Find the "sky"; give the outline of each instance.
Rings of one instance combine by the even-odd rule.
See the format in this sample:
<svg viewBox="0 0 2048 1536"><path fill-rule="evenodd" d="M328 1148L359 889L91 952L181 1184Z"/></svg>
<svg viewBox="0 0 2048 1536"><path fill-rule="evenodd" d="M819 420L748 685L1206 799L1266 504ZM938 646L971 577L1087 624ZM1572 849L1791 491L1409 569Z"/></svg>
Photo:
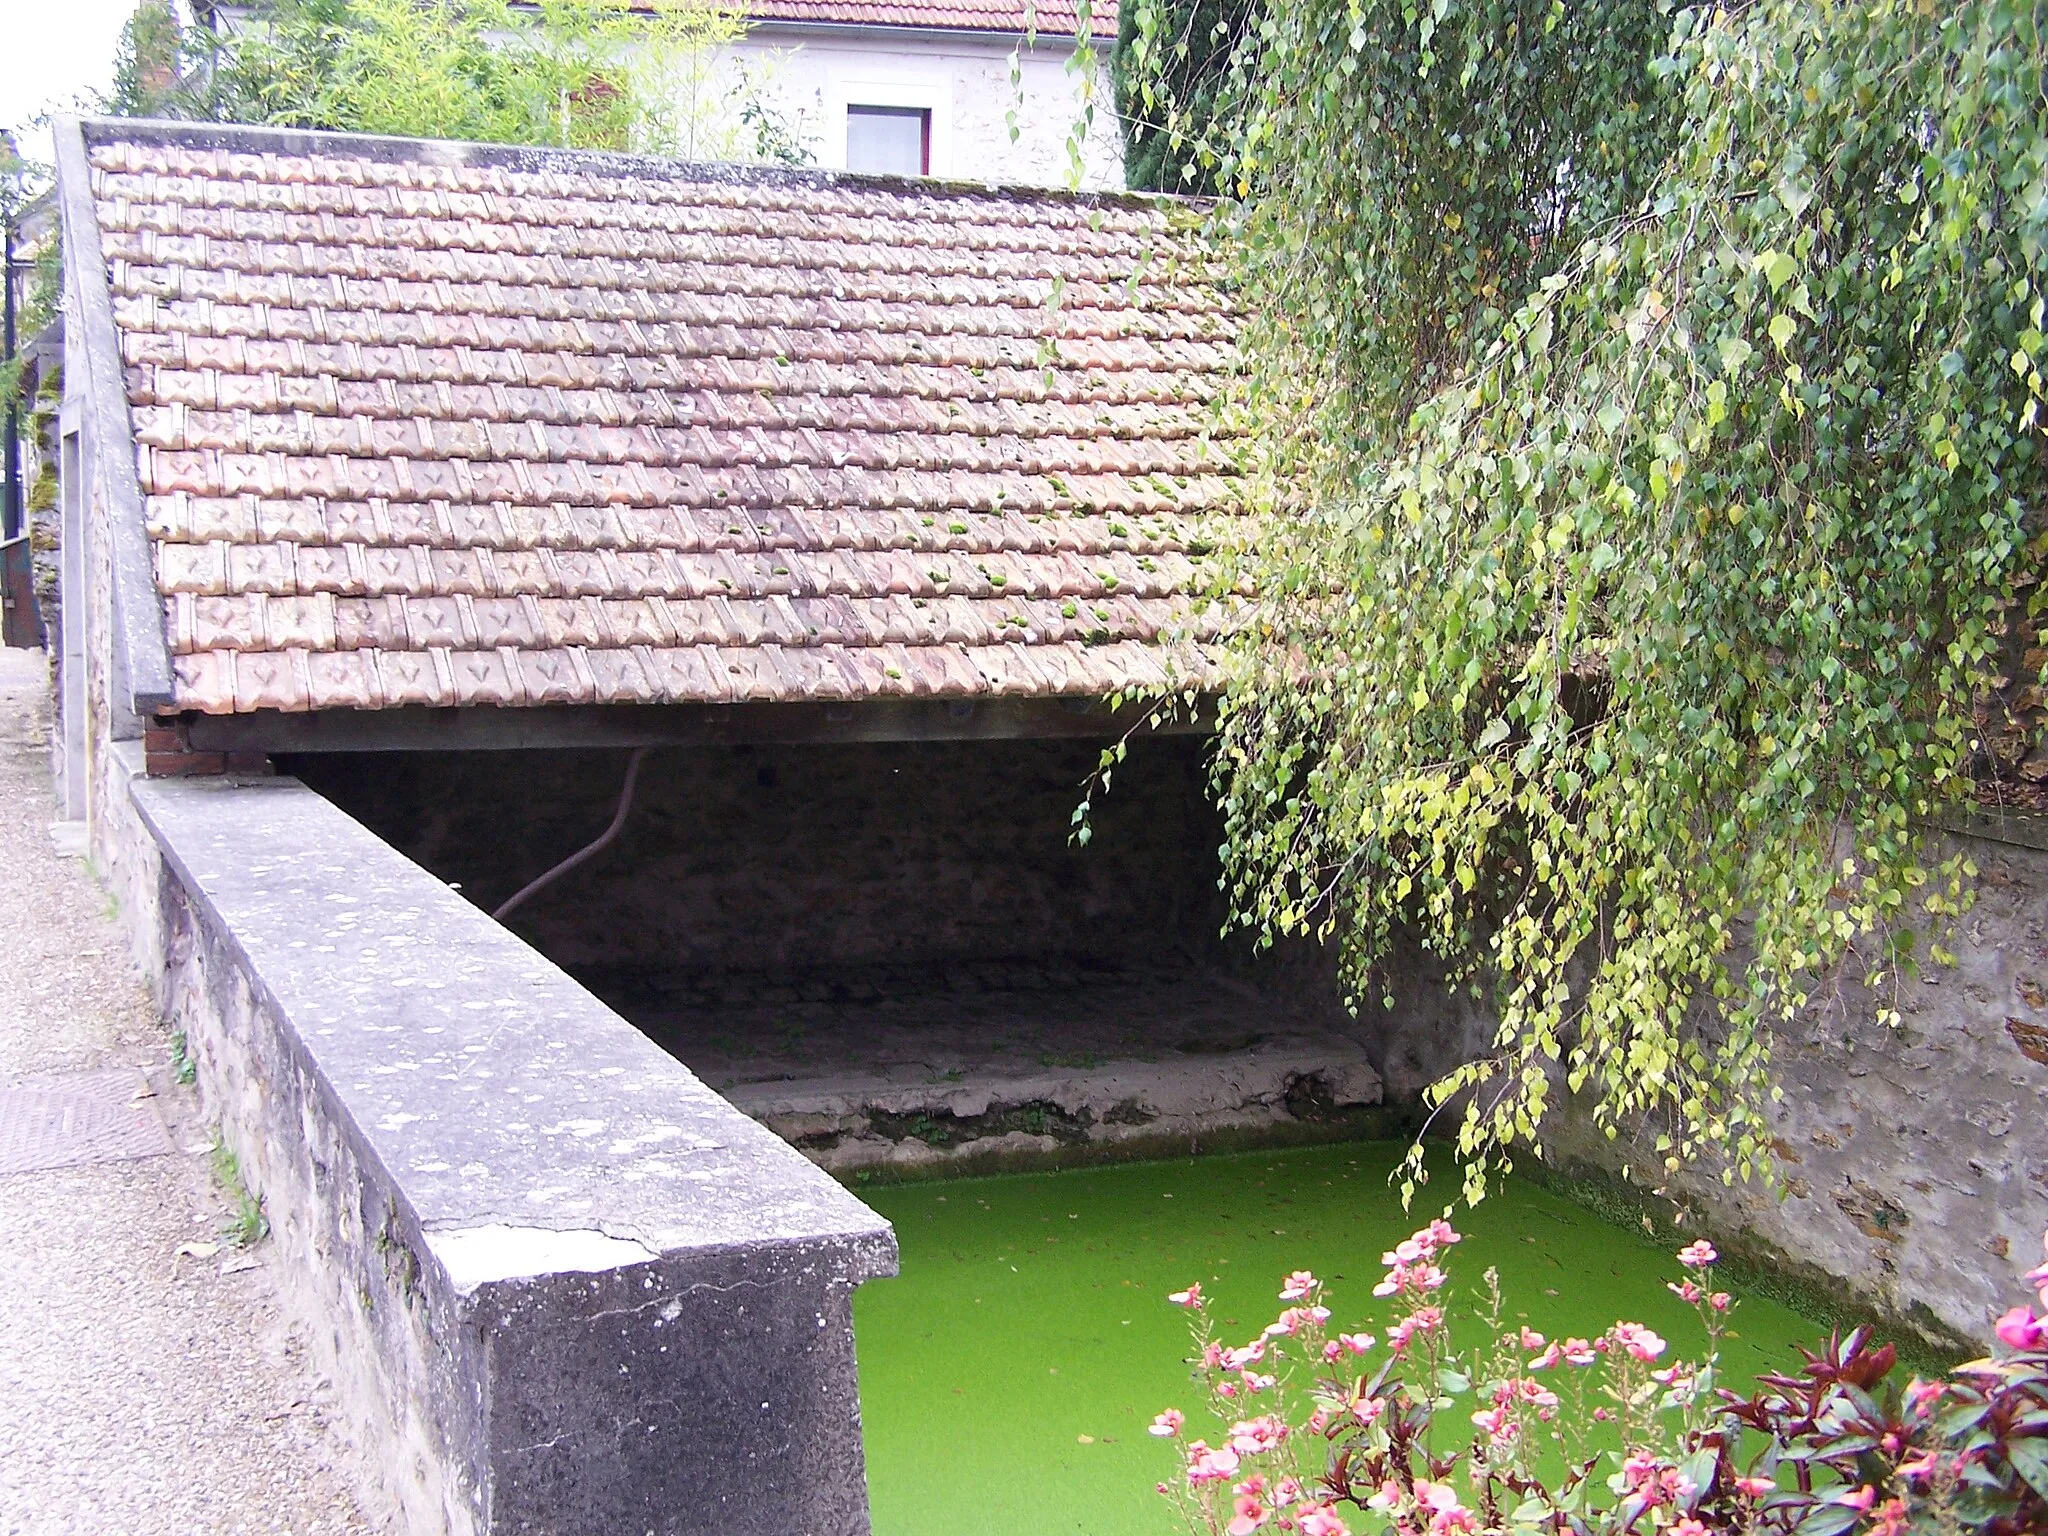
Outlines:
<svg viewBox="0 0 2048 1536"><path fill-rule="evenodd" d="M136 0L0 0L0 34L6 41L0 49L0 127L17 129L43 110L70 108L82 93L103 91L111 82L115 49L120 30L134 9ZM48 133L36 130L17 134L24 157L46 163L50 160Z"/></svg>

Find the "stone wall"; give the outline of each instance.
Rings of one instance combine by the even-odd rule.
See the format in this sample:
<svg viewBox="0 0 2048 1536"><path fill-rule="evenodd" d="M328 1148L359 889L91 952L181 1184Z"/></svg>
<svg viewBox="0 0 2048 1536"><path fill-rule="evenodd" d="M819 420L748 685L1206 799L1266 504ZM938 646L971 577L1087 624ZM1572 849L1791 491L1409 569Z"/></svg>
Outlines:
<svg viewBox="0 0 2048 1536"><path fill-rule="evenodd" d="M1494 1021L1483 1003L1445 988L1421 953L1395 955L1396 1008L1345 1020L1335 1007L1326 960L1309 954L1250 962L1214 939L1224 914L1215 888L1218 824L1202 798L1201 742L1183 738L1140 743L1099 811L1097 837L1086 850L1067 842L1068 819L1096 750L1085 744L1020 742L663 751L650 757L628 833L602 861L560 883L513 923L566 964L758 965L905 958L940 966L963 956L1177 954L1244 967L1264 982L1319 996L1334 1024L1363 1043L1392 1104L1412 1103L1434 1076L1488 1048ZM2048 1198L2048 852L1974 836L1966 843L1982 868L1977 905L1956 937L1962 964L1904 983L1902 1030L1877 1027L1868 999L1843 994L1779 1041L1781 1192L1684 1179L1668 1187L1696 1223L1725 1242L1933 1338L1982 1338L2038 1254ZM304 760L307 778L487 908L604 827L614 803L622 754L509 753ZM1553 1125L1556 1164L1609 1178L1658 1166L1643 1146L1608 1142L1567 1112ZM1672 1202L1643 1189L1649 1208L1672 1212Z"/></svg>
<svg viewBox="0 0 2048 1536"><path fill-rule="evenodd" d="M1100 748L1085 741L946 741L787 747L658 749L647 758L626 832L603 857L548 888L510 920L543 951L573 969L613 966L779 970L834 965L925 965L1049 956L1104 962L1226 959L1215 849L1221 833L1203 795L1202 741L1186 736L1137 742L1098 811L1090 845L1070 841L1071 817ZM334 755L283 760L281 764L488 910L605 828L617 803L624 753L531 752Z"/></svg>
<svg viewBox="0 0 2048 1536"><path fill-rule="evenodd" d="M1894 1031L1875 1022L1875 1000L1848 986L1778 1035L1773 1058L1784 1101L1775 1109L1780 1187L1724 1186L1711 1166L1664 1181L1659 1157L1640 1139L1608 1140L1567 1100L1548 1126L1550 1164L1566 1173L1628 1183L1648 1215L1681 1219L1763 1269L1787 1273L1846 1314L1875 1316L1941 1350L1990 1339L1992 1319L2021 1298L2020 1274L2039 1262L2048 1215L2048 851L1972 835L1957 842L1980 867L1975 905L1954 936L1956 967L1929 966L1898 988L1903 1025ZM1414 1091L1436 1073L1484 1051L1492 1025L1484 1008L1411 980L1385 1025L1388 1097Z"/></svg>
<svg viewBox="0 0 2048 1536"><path fill-rule="evenodd" d="M146 780L133 742L106 750L94 845L168 1022L195 1060L202 1099L268 1217L298 1305L372 1467L416 1532L733 1532L865 1536L867 1524L850 1312L852 1286L895 1265L888 1227L791 1150L726 1105L554 967L316 796L289 780Z"/></svg>
<svg viewBox="0 0 2048 1536"><path fill-rule="evenodd" d="M1854 988L1779 1036L1776 1058L1784 1098L1776 1126L1784 1196L1692 1177L1678 1186L1708 1222L1741 1232L1894 1316L1988 1340L1992 1320L2022 1297L2021 1273L2039 1263L2048 1204L2048 852L1973 836L1958 842L1980 868L1975 905L1953 938L1959 962L1953 969L1930 965L1899 987L1902 1027L1890 1030L1874 1022L1874 1000Z"/></svg>

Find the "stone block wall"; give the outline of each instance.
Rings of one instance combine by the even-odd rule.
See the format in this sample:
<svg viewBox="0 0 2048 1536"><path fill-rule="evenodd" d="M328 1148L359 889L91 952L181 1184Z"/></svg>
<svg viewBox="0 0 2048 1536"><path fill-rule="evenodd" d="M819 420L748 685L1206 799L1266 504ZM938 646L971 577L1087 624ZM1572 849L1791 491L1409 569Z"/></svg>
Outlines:
<svg viewBox="0 0 2048 1536"><path fill-rule="evenodd" d="M1183 738L1140 743L1098 811L1097 837L1085 851L1068 844L1067 823L1097 749L1081 743L947 743L664 751L650 757L628 832L603 861L560 883L513 923L566 963L777 964L1071 952L1107 957L1179 953L1247 963L1215 938L1223 916L1214 851L1221 832L1203 797L1201 742ZM1644 1198L1772 1265L1796 1271L1857 1307L1938 1339L1982 1339L2038 1253L2048 1214L2048 851L1974 835L1965 844L1982 868L1977 905L1955 937L1962 963L1903 983L1903 1029L1876 1026L1870 999L1845 992L1779 1039L1781 1187L1725 1189L1711 1176L1644 1184ZM487 908L603 828L613 806L623 754L509 753L302 761L308 779ZM1495 1023L1483 1001L1446 989L1425 955L1408 948L1394 957L1396 1008L1342 1017L1323 956L1253 961L1249 975L1321 996L1338 1026L1364 1044L1392 1104L1412 1103L1438 1074L1487 1050ZM1659 1166L1642 1144L1610 1143L1567 1109L1552 1126L1555 1163L1610 1178Z"/></svg>
<svg viewBox="0 0 2048 1536"><path fill-rule="evenodd" d="M1775 1038L1774 1066L1784 1098L1775 1110L1779 1187L1722 1183L1710 1164L1668 1179L1646 1138L1606 1139L1585 1111L1563 1100L1547 1126L1549 1162L1567 1173L1628 1182L1646 1207L1713 1236L1725 1249L1802 1281L1849 1312L1910 1330L1939 1350L1990 1340L1992 1320L2022 1297L2021 1273L2042 1261L2042 1231L2048 1227L2048 851L1986 836L1950 837L1980 867L1975 904L1953 936L1956 967L1928 965L1897 988L1903 1024L1894 1030L1876 1022L1876 1000L1851 985L1818 1004ZM1418 966L1383 1025L1389 1097L1418 1091L1432 1076L1487 1049L1493 1024L1485 1008L1432 986Z"/></svg>
<svg viewBox="0 0 2048 1536"><path fill-rule="evenodd" d="M622 837L603 857L545 890L510 920L543 951L566 965L774 970L879 963L941 967L952 961L1058 956L1101 962L1226 959L1215 851L1221 832L1203 794L1202 740L1167 736L1134 744L1109 796L1100 798L1090 845L1070 841L1071 818L1100 747L1085 741L970 741L657 749L644 762L634 809ZM488 910L605 828L618 798L624 752L343 754L280 763Z"/></svg>
<svg viewBox="0 0 2048 1536"><path fill-rule="evenodd" d="M730 1108L550 964L303 787L286 780L148 780L133 741L107 750L93 843L166 1018L195 1060L203 1101L267 1215L298 1306L373 1470L414 1531L465 1536L515 1532L867 1536L850 1309L852 1287L895 1266L888 1226L779 1141Z"/></svg>
<svg viewBox="0 0 2048 1536"><path fill-rule="evenodd" d="M1979 866L1975 904L1955 932L1956 967L1927 966L1899 986L1900 1028L1875 1023L1875 1000L1853 987L1779 1034L1775 1058L1784 1097L1776 1122L1782 1193L1689 1176L1676 1187L1708 1223L1736 1230L1895 1318L1988 1341L1991 1321L2023 1296L2019 1275L2040 1262L2048 1214L2048 852L2009 842L1973 837L1951 840Z"/></svg>

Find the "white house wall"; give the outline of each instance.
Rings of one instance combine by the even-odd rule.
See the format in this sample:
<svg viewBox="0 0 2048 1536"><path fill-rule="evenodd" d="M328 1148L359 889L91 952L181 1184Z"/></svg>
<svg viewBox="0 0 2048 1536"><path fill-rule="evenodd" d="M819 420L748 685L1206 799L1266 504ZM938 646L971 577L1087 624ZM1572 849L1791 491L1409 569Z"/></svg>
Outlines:
<svg viewBox="0 0 2048 1536"><path fill-rule="evenodd" d="M945 35L898 29L836 30L760 25L726 51L736 80L740 68L760 84L762 95L795 129L819 167L845 168L847 108L852 105L921 108L931 112L930 169L932 176L1007 184L1063 186L1070 184L1069 142L1084 104L1081 77L1071 68L1072 38L1043 37L1020 57L1021 99L1011 71L1020 40L999 35ZM1103 47L1096 50L1094 120L1086 140L1081 185L1086 188L1122 188L1122 155ZM1010 137L1013 111L1019 135Z"/></svg>

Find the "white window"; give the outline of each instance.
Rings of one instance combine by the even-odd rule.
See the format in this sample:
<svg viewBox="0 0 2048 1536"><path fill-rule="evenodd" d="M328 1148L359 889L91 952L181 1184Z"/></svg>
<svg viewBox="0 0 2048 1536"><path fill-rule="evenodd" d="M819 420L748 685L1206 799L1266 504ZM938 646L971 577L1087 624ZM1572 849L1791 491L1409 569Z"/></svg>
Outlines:
<svg viewBox="0 0 2048 1536"><path fill-rule="evenodd" d="M954 106L951 77L945 70L924 66L918 59L892 60L864 57L844 62L829 60L819 102L821 114L820 163L841 169L945 178L956 175Z"/></svg>
<svg viewBox="0 0 2048 1536"><path fill-rule="evenodd" d="M915 176L931 174L931 111L927 108L857 104L847 105L846 169L858 172Z"/></svg>

